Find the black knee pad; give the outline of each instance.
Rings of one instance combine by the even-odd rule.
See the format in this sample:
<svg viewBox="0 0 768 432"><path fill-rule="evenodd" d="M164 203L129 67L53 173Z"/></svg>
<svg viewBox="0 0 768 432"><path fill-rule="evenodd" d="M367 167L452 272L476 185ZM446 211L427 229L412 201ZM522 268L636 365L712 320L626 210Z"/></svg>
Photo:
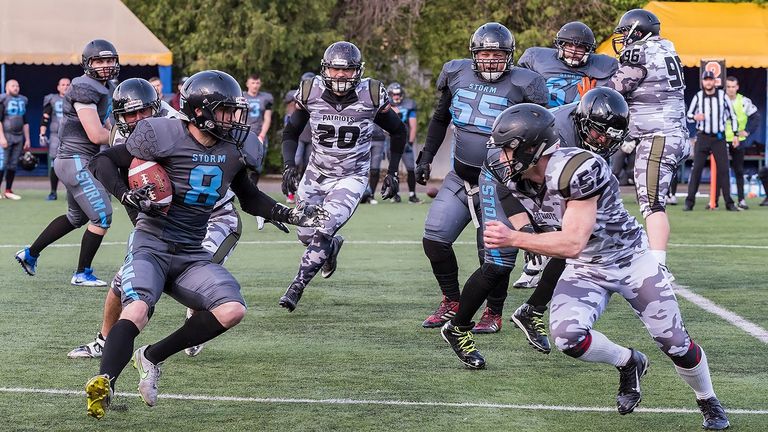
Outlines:
<svg viewBox="0 0 768 432"><path fill-rule="evenodd" d="M508 277L512 270L512 267L505 267L501 266L491 263L484 262L481 267L481 271L484 277L491 280L497 281L503 278Z"/></svg>
<svg viewBox="0 0 768 432"><path fill-rule="evenodd" d="M431 261L445 261L454 259L455 256L453 252L452 245L449 243L440 242L424 238L422 241L425 254L429 259Z"/></svg>

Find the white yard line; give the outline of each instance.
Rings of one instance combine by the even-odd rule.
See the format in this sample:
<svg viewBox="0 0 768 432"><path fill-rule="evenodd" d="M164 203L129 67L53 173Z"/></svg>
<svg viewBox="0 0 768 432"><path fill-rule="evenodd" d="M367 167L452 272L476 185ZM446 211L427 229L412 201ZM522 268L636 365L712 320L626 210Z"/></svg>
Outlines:
<svg viewBox="0 0 768 432"><path fill-rule="evenodd" d="M747 249L768 249L768 245L749 245L727 244L700 244L670 243L669 246L674 247L697 248ZM422 245L422 240L346 240L344 244L371 245ZM301 244L296 240L257 240L255 241L241 241L237 243L240 245L254 245ZM63 248L80 247L80 243L69 243L55 244L55 243L47 247L54 248ZM26 247L26 245L0 244L0 249L20 249ZM125 246L126 242L102 242L101 246ZM474 241L458 241L454 244L463 245L475 245Z"/></svg>
<svg viewBox="0 0 768 432"><path fill-rule="evenodd" d="M266 404L280 403L285 404L354 405L407 406L426 407L477 408L544 411L579 412L616 412L616 407L562 406L558 405L516 404L470 402L455 403L449 402L392 400L341 399L267 398L181 394L159 394L159 399L206 401ZM0 387L0 393L21 394L41 394L71 396L85 396L85 392L78 390L56 389L20 388ZM669 414L687 414L700 413L697 409L662 407L657 408L639 407L634 411L639 412ZM768 410L733 409L729 407L728 414L768 415ZM137 398L139 395L135 393L123 393L117 392L117 396Z"/></svg>
<svg viewBox="0 0 768 432"><path fill-rule="evenodd" d="M764 343L768 344L768 331L733 312L730 311L716 304L710 300L700 295L693 292L687 287L674 284L674 289L677 295L684 298L702 309L708 312L718 316Z"/></svg>

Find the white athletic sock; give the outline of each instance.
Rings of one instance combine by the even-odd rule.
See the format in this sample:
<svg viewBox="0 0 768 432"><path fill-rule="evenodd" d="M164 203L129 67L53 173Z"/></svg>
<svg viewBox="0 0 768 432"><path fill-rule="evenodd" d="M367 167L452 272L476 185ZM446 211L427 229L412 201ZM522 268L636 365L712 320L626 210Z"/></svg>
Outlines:
<svg viewBox="0 0 768 432"><path fill-rule="evenodd" d="M715 396L712 383L706 355L703 349L701 349L701 359L698 365L690 369L686 369L675 365L675 368L679 376L693 389L697 399L701 400L708 399Z"/></svg>
<svg viewBox="0 0 768 432"><path fill-rule="evenodd" d="M611 364L617 367L626 365L631 356L631 350L614 343L601 333L592 329L590 332L592 338L590 346L587 350L579 359L590 362L604 363Z"/></svg>
<svg viewBox="0 0 768 432"><path fill-rule="evenodd" d="M650 250L651 253L661 265L666 265L666 258L667 252L663 250Z"/></svg>

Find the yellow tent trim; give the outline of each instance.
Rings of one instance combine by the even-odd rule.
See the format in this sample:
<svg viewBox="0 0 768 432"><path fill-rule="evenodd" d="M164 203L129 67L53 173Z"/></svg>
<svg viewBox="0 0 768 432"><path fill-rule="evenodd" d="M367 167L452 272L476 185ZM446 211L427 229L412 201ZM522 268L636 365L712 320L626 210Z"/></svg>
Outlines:
<svg viewBox="0 0 768 432"><path fill-rule="evenodd" d="M120 0L36 0L32 1L0 0L0 63L13 64L42 64L65 65L80 64L83 47L92 39L107 39L117 47L122 65L152 65L167 66L172 65L172 53Z"/></svg>
<svg viewBox="0 0 768 432"><path fill-rule="evenodd" d="M745 67L768 68L768 8L749 3L711 3L667 2L651 1L643 8L652 12L661 20L661 36L673 42L684 66L698 67L701 59L725 59L727 67ZM610 38L599 46L597 52L615 56Z"/></svg>

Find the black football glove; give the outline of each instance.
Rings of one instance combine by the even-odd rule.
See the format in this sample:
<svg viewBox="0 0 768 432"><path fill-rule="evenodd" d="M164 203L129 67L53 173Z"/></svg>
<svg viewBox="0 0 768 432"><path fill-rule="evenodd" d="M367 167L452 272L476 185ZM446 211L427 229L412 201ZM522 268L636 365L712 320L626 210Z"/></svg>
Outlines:
<svg viewBox="0 0 768 432"><path fill-rule="evenodd" d="M275 204L271 211L271 215L270 220L305 227L315 228L322 227L324 222L330 219L330 214L320 206L307 204L304 202L299 202L296 207L291 208L279 203Z"/></svg>
<svg viewBox="0 0 768 432"><path fill-rule="evenodd" d="M415 172L416 182L425 186L430 178L431 172L431 163L434 156L430 153L423 150L419 154L416 163Z"/></svg>
<svg viewBox="0 0 768 432"><path fill-rule="evenodd" d="M290 230L284 223L271 220L268 220L268 222L269 222L275 226L280 230L287 234L290 233Z"/></svg>
<svg viewBox="0 0 768 432"><path fill-rule="evenodd" d="M399 183L396 172L395 174L387 174L383 180L382 183L381 193L382 199L386 200L392 198L399 193Z"/></svg>
<svg viewBox="0 0 768 432"><path fill-rule="evenodd" d="M296 192L298 188L299 176L298 170L296 166L292 166L286 165L283 172L282 177L282 193L287 196L291 194Z"/></svg>
<svg viewBox="0 0 768 432"><path fill-rule="evenodd" d="M157 203L152 201L150 197L150 192L156 187L152 182L139 188L133 189L124 193L120 200L122 204L133 208L141 212L154 217L165 216L164 210L171 204L167 203Z"/></svg>

